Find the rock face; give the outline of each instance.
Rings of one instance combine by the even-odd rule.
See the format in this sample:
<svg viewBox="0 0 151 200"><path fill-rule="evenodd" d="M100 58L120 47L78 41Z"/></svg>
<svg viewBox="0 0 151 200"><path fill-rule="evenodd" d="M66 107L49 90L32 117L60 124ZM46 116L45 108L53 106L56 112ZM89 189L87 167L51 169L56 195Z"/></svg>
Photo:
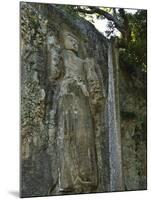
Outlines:
<svg viewBox="0 0 151 200"><path fill-rule="evenodd" d="M55 195L81 193L145 189L146 187L146 171L145 163L146 153L145 120L146 114L145 110L146 106L143 97L137 104L137 110L135 105L136 97L131 92L131 87L127 93L127 80L123 70L119 71L118 56L116 47L116 39L109 41L97 31L93 25L81 18L77 18L70 16L64 11L54 5L31 3L21 3L21 197ZM123 113L133 112L137 116L135 119L123 118ZM142 118L141 122L137 119Z"/></svg>
<svg viewBox="0 0 151 200"><path fill-rule="evenodd" d="M123 156L123 163L124 181L126 190L133 190L146 189L147 185L146 179L147 174L146 170L147 164L146 150L147 136L147 124L146 101L146 73L140 72L138 68L132 68L130 73L121 66L120 73L120 90L121 96L120 94L121 129L122 146Z"/></svg>

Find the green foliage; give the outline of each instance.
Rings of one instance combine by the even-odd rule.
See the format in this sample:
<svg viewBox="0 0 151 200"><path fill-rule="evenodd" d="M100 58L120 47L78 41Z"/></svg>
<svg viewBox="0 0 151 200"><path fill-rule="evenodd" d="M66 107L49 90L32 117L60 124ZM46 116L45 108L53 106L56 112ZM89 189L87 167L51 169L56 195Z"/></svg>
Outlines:
<svg viewBox="0 0 151 200"><path fill-rule="evenodd" d="M128 18L129 25L131 33L131 36L126 49L125 50L120 52L120 56L122 64L125 65L136 67L140 67L142 69L140 70L146 71L147 69L147 11L143 10L139 10L134 14L127 14Z"/></svg>

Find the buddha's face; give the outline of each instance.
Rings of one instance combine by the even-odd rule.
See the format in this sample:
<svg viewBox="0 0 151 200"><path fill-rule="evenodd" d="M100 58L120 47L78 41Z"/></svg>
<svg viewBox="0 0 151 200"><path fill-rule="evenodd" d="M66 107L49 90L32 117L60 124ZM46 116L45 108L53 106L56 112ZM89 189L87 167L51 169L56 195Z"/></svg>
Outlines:
<svg viewBox="0 0 151 200"><path fill-rule="evenodd" d="M70 35L67 35L64 40L65 49L71 50L77 52L78 50L78 43L76 39Z"/></svg>

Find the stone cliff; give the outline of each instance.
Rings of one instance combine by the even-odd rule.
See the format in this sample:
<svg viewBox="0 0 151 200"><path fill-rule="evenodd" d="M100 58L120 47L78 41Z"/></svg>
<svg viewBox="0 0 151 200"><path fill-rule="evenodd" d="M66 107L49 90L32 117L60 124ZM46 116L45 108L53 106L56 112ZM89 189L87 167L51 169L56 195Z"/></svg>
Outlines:
<svg viewBox="0 0 151 200"><path fill-rule="evenodd" d="M115 38L108 40L100 33L95 28L92 24L80 17L76 18L59 9L57 6L48 4L26 3L21 3L21 197L55 195L79 193L100 192L133 190L146 189L146 101L144 96L141 91L145 89L143 78L139 78L139 71L137 77L131 79L127 71L119 66L118 50L116 45L117 39Z"/></svg>

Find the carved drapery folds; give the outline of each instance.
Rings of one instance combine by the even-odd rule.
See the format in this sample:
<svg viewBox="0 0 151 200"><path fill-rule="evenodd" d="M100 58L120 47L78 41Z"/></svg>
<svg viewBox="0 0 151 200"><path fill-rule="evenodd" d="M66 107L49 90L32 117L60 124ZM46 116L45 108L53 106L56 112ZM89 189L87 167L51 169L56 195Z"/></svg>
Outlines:
<svg viewBox="0 0 151 200"><path fill-rule="evenodd" d="M57 136L58 166L58 186L59 192L86 192L96 190L98 182L97 156L95 140L95 134L96 127L95 118L99 109L102 96L103 98L102 89L103 85L100 85L95 69L95 61L91 58L81 59L78 55L78 51L79 45L76 36L66 30L63 34L63 41L62 46L58 44L57 38L53 36L49 36L48 40L49 64L49 82L56 82L57 88L54 94L57 98L58 101L53 102L52 108L50 111L50 120L52 125L49 130L49 135L54 134Z"/></svg>

